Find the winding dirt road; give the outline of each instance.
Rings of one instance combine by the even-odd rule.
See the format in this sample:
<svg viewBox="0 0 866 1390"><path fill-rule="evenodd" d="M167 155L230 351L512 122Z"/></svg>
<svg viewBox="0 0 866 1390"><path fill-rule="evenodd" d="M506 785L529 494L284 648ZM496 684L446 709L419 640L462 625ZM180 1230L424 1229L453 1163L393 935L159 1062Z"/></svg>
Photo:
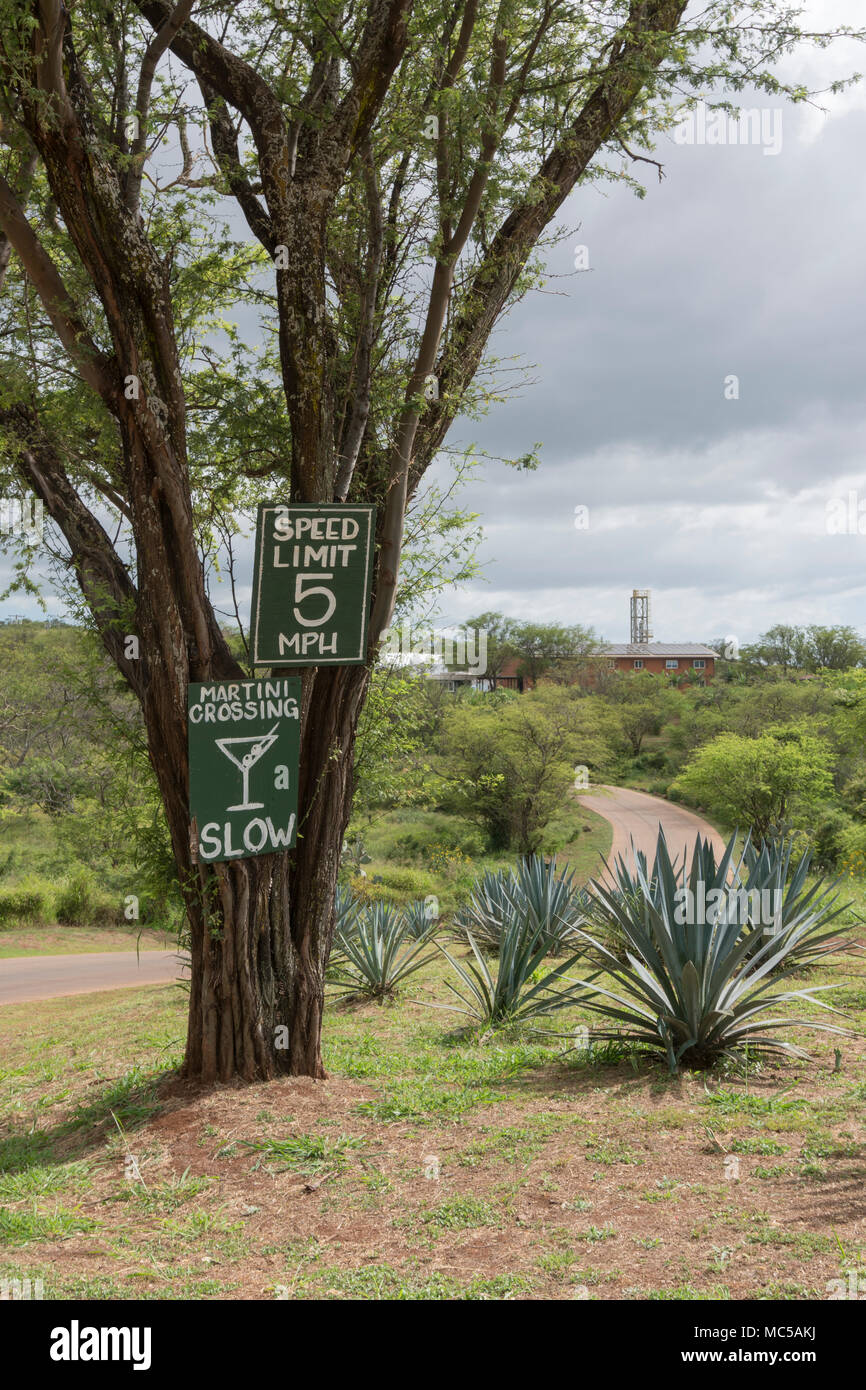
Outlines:
<svg viewBox="0 0 866 1390"><path fill-rule="evenodd" d="M707 822L693 812L657 797L627 788L602 785L580 796L581 804L609 821L613 827L612 858L622 854L627 863L631 863L631 842L633 838L636 849L645 852L650 863L654 856L660 822L663 828L672 858L681 857L684 849L691 851L698 831L713 844L718 855L724 851L724 840Z"/></svg>
<svg viewBox="0 0 866 1390"><path fill-rule="evenodd" d="M128 951L6 958L0 960L0 1004L13 1003L129 987L173 982L181 976L182 964L174 950L168 951Z"/></svg>

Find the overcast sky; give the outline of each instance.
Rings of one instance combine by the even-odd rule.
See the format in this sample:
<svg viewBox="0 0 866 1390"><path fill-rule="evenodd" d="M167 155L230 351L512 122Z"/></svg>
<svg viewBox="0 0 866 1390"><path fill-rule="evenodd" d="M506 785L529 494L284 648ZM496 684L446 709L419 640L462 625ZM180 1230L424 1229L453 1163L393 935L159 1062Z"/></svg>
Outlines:
<svg viewBox="0 0 866 1390"><path fill-rule="evenodd" d="M866 144L866 95L862 87L826 101L831 114L789 107L783 110L781 151L765 155L760 145L681 145L666 139L657 152L666 169L663 183L644 165L646 198L638 201L626 188L576 191L563 219L581 231L549 257L552 271L567 276L577 242L587 245L591 271L552 284L557 294L533 295L514 309L496 342L499 354L519 352L536 365L537 383L479 424L454 431L492 453L516 456L542 440L541 468L529 474L487 463L482 481L464 495L484 519L486 580L450 600L448 616L462 619L482 609L497 609L520 617L589 623L611 641L628 640L628 597L633 587L652 589L655 639L698 641L729 633L747 641L776 622L848 623L866 630L866 534L827 534L827 501L857 490L866 533L866 185L862 152ZM862 47L841 45L787 63L817 87L836 72L866 69ZM811 5L816 23L863 23L862 0ZM739 377L739 400L725 399L725 377ZM589 508L588 528L576 530L574 507Z"/></svg>
<svg viewBox="0 0 866 1390"><path fill-rule="evenodd" d="M550 253L549 266L556 277L569 277L576 243L587 246L590 270L552 283L517 306L495 335L494 352L534 364L533 384L478 424L456 424L448 444L475 442L486 452L517 457L541 441L541 467L522 473L489 461L461 499L482 516L484 579L449 595L443 623L491 608L521 617L591 624L611 642L628 639L628 597L633 586L652 589L656 640L700 641L728 633L746 642L776 622L849 623L866 632L866 534L827 534L827 504L855 490L866 520L866 263L865 88L849 93L826 99L830 114L784 107L779 152L765 155L761 144L685 145L666 139L657 152L667 175L662 183L643 165L647 196L640 201L626 187L577 190L565 208L563 223L581 230ZM787 70L814 86L866 66L866 49L841 45L787 60ZM808 12L816 27L866 21L863 0L812 0ZM0 613L37 612L20 597L0 606ZM739 379L739 399L725 399L725 379ZM575 529L575 507L588 507L588 528ZM0 586L12 567L0 554Z"/></svg>

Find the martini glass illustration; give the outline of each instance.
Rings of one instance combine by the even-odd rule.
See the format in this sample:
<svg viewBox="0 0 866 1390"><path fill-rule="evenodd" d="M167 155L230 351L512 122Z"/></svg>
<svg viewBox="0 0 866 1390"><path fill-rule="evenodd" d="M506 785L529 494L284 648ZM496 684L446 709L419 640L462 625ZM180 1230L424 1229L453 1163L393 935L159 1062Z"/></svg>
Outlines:
<svg viewBox="0 0 866 1390"><path fill-rule="evenodd" d="M242 811L263 808L264 803L253 803L249 801L249 779L250 771L277 740L279 736L277 724L266 734L227 737L216 740L216 745L242 773L243 783L243 798L241 804L226 807L226 811ZM248 749L239 756L243 748Z"/></svg>

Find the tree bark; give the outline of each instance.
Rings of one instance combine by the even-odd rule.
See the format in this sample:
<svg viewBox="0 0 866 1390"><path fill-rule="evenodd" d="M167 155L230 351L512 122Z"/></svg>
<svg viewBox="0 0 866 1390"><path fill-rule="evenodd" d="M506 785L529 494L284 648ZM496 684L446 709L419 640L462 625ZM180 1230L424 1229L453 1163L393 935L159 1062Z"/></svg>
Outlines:
<svg viewBox="0 0 866 1390"><path fill-rule="evenodd" d="M209 866L192 866L187 846L186 898L191 931L191 981L185 1076L206 1084L233 1079L266 1080L280 1074L326 1077L320 1050L325 971L330 951L334 918L333 905L342 844L351 808L352 780L351 752L368 677L366 668L321 668L304 679L298 843L292 852ZM184 818L178 820L179 838L186 830ZM170 770L162 765L163 780L169 780Z"/></svg>

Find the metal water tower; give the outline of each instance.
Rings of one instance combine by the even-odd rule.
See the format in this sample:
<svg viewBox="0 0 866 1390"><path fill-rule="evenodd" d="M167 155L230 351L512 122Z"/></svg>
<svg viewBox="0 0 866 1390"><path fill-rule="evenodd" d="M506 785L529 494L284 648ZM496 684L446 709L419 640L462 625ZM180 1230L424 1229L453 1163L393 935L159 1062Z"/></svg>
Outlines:
<svg viewBox="0 0 866 1390"><path fill-rule="evenodd" d="M634 589L630 601L630 644L649 644L652 640L651 611L651 604L650 591Z"/></svg>

